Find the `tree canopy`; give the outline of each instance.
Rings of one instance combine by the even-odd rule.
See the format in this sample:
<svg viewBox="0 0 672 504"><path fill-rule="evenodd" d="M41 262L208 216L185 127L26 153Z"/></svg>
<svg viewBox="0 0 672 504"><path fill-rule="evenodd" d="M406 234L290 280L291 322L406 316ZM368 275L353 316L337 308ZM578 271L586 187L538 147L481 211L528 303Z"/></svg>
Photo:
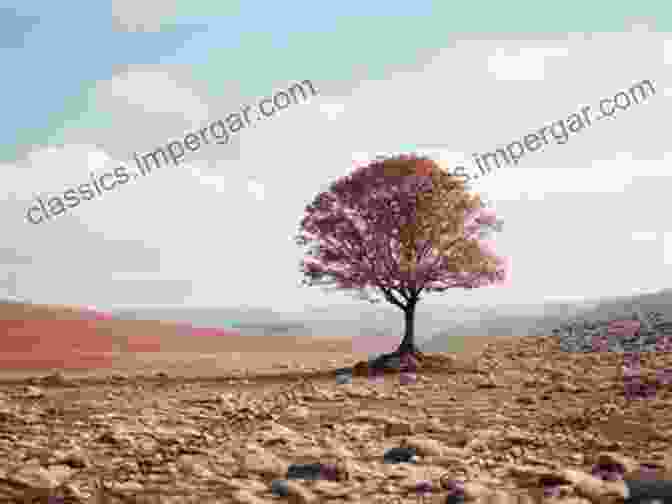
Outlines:
<svg viewBox="0 0 672 504"><path fill-rule="evenodd" d="M374 161L333 182L327 191L321 192L306 208L296 243L309 248L301 266L305 285L323 285L357 292L358 296L371 302L382 301L376 294L404 311L413 310L423 292L441 292L451 288L474 288L499 284L507 280L509 270L506 260L495 255L491 243L483 239L483 230L501 230L501 224L493 211L485 207L479 196L470 194L463 179L444 170L434 161L425 157L403 155Z"/></svg>

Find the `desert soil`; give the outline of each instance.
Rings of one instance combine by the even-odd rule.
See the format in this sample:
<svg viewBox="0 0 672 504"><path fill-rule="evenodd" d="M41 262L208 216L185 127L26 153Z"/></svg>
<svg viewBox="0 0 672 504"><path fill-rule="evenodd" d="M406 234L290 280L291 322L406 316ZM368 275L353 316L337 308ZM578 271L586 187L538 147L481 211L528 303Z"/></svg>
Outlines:
<svg viewBox="0 0 672 504"><path fill-rule="evenodd" d="M659 466L661 478L672 468L672 390L661 388L655 398L630 402L624 396L618 354L569 354L559 351L552 338L464 338L460 352L429 354L423 362L416 384L400 386L398 374L387 374L380 385L356 376L351 384L337 385L333 369L353 364L367 356L352 353L352 340L337 338L313 340L262 337L228 342L231 348L115 355L113 367L95 372L69 371L45 380L37 370L3 372L0 384L0 502L48 502L48 496L61 496L61 502L238 503L290 502L297 503L443 503L447 494L440 484L447 477L461 478L470 483L467 499L522 499L541 502L540 478L553 476L563 481L561 500L602 503L613 487L583 478L603 451L633 472L643 461ZM290 497L276 497L270 493L270 480L284 478L289 463L339 461L348 467L348 477L338 481L300 481L291 487ZM382 464L382 453L395 446L413 446L420 456L415 464ZM641 369L651 379L656 369L672 366L670 354L647 355ZM434 491L423 500L412 491L417 480L431 480Z"/></svg>

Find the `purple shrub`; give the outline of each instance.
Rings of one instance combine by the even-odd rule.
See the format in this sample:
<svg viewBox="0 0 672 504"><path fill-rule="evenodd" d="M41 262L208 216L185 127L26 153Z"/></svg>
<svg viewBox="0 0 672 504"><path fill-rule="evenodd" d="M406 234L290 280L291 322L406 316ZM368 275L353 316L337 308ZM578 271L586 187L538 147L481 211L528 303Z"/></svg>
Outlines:
<svg viewBox="0 0 672 504"><path fill-rule="evenodd" d="M454 479L446 477L447 475L441 476L441 487L446 490L453 495L464 495L464 482Z"/></svg>
<svg viewBox="0 0 672 504"><path fill-rule="evenodd" d="M672 352L672 336L668 335L657 336L656 343L656 351L661 353Z"/></svg>
<svg viewBox="0 0 672 504"><path fill-rule="evenodd" d="M418 481L415 487L415 493L419 496L426 496L432 493L433 489L433 485L432 485L431 481L426 480Z"/></svg>
<svg viewBox="0 0 672 504"><path fill-rule="evenodd" d="M543 488L543 493L544 497L549 498L556 498L560 496L560 487L557 485L545 485Z"/></svg>
<svg viewBox="0 0 672 504"><path fill-rule="evenodd" d="M598 352L606 352L608 349L608 339L606 335L599 334L593 336L591 340L593 351Z"/></svg>
<svg viewBox="0 0 672 504"><path fill-rule="evenodd" d="M594 466L591 473L594 476L605 481L618 481L623 479L624 475L623 468L617 465L611 464L600 464Z"/></svg>
<svg viewBox="0 0 672 504"><path fill-rule="evenodd" d="M338 470L335 464L322 464L320 475L322 479L333 481L338 481Z"/></svg>
<svg viewBox="0 0 672 504"><path fill-rule="evenodd" d="M384 382L384 374L383 370L376 368L371 368L373 369L369 369L369 382L375 384L379 384Z"/></svg>
<svg viewBox="0 0 672 504"><path fill-rule="evenodd" d="M668 385L672 383L672 370L670 369L664 369L666 370L661 370L657 371L657 380L660 385Z"/></svg>
<svg viewBox="0 0 672 504"><path fill-rule="evenodd" d="M403 372L414 373L417 371L418 365L417 359L411 354L402 354L401 359L400 370Z"/></svg>

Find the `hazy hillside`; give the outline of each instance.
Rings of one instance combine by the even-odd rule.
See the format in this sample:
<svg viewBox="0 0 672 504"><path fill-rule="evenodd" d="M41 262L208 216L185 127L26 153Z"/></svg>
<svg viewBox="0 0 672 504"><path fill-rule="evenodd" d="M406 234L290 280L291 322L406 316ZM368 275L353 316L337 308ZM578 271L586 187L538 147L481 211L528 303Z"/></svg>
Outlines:
<svg viewBox="0 0 672 504"><path fill-rule="evenodd" d="M579 319L593 321L625 317L630 317L638 306L644 311L657 311L663 314L666 319L672 320L672 289L667 289L655 293L632 296L612 297L586 301L579 303L549 303L543 306L543 311L539 315L504 316L485 317L476 323L470 324L460 324L443 330L421 346L426 351L439 351L446 346L446 338L453 336L517 336L548 335L552 334L552 330L567 322Z"/></svg>
<svg viewBox="0 0 672 504"><path fill-rule="evenodd" d="M655 293L646 294L630 297L616 297L603 300L596 308L588 312L585 316L590 320L606 319L614 316L623 315L630 316L638 305L644 311L656 311L662 313L665 319L672 320L672 289L666 289Z"/></svg>
<svg viewBox="0 0 672 504"><path fill-rule="evenodd" d="M355 337L376 334L401 336L404 324L402 311L382 303L377 305L363 303L359 305L335 305L328 308L308 307L303 312L283 313L267 308L185 308L177 307L155 308L126 308L116 313L117 317L129 320L157 320L187 322L197 327L212 327L231 328L243 335L258 336L281 334L319 337L342 336ZM416 332L419 342L427 341L438 335L508 335L530 334L530 328L539 329L538 320L547 317L544 327L552 328L559 322L581 310L585 304L551 303L532 305L506 305L494 307L473 307L448 304L444 306L436 304L419 304L416 314Z"/></svg>
<svg viewBox="0 0 672 504"><path fill-rule="evenodd" d="M62 330L90 331L98 337L109 338L103 346L109 351L115 349L142 351L160 347L164 349L182 347L183 335L194 332L187 327L219 329L242 336L313 337L341 337L376 336L401 337L404 325L401 311L381 303L377 305L363 303L359 305L335 305L327 308L307 307L304 312L284 313L261 307L221 308L151 307L127 307L113 312L115 320L100 320L68 329L63 325ZM631 315L638 305L645 311L659 311L672 321L672 289L656 293L576 302L549 302L536 305L512 305L492 307L471 307L455 305L420 304L416 316L416 332L418 344L426 351L445 351L448 346L447 339L452 337L549 335L556 328L568 321L578 319L597 320ZM49 307L7 301L0 304L0 321L35 320L83 321L82 312L75 308L57 306Z"/></svg>
<svg viewBox="0 0 672 504"><path fill-rule="evenodd" d="M258 336L281 334L318 337L343 336L355 337L376 334L400 335L403 331L403 315L400 310L383 304L373 305L364 303L354 306L335 305L328 308L307 307L304 312L284 313L265 308L188 308L176 307L154 308L135 308L129 307L115 312L116 317L125 320L158 320L180 322L187 322L196 327L211 327L230 328L243 335ZM487 313L527 313L536 314L544 309L532 306L505 306L496 308L486 307L482 308L455 306L419 305L416 316L416 333L420 341L429 339L440 330L453 327L457 323L474 323L480 321Z"/></svg>

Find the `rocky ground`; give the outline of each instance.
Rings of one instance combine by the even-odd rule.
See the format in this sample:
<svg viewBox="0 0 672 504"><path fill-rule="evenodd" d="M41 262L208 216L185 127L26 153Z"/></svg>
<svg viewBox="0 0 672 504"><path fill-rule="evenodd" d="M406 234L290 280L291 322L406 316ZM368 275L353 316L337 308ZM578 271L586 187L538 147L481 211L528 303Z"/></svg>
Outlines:
<svg viewBox="0 0 672 504"><path fill-rule="evenodd" d="M205 379L161 376L76 379L56 375L48 379L0 383L0 502L15 503L272 503L443 503L448 493L444 484L451 478L465 480L465 499L486 502L607 502L624 496L618 482L604 482L587 475L599 460L617 462L631 475L645 462L654 468L658 477L672 479L672 386L661 386L654 398L628 401L623 395L622 356L612 353L574 354L560 351L556 339L533 337L497 341L475 355L430 354L423 360L416 384L400 386L398 374L386 374L381 384L356 375L351 384L337 384L333 370L308 368L274 375L236 374ZM272 495L272 480L285 478L290 463L337 462L342 469L336 481L291 481L286 498ZM656 369L672 366L672 353L642 353L641 368L645 380L655 380ZM414 448L418 455L413 463L383 464L383 452L399 446ZM415 490L421 481L428 481L432 488L423 497ZM559 494L544 497L543 487L552 483Z"/></svg>

